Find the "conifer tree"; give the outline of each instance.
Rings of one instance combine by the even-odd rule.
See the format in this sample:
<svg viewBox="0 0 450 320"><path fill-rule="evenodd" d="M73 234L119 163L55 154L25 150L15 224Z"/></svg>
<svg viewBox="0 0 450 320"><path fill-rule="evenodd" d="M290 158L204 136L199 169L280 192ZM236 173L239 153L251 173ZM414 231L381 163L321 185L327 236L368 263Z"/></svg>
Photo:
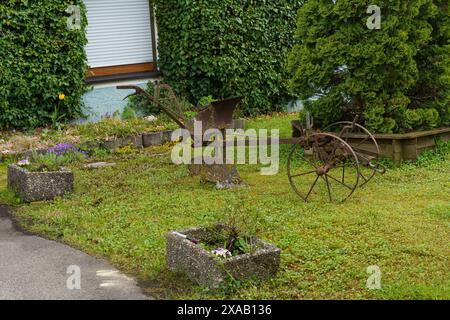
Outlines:
<svg viewBox="0 0 450 320"><path fill-rule="evenodd" d="M305 101L306 109L310 111L315 118L316 125L325 125L338 120L351 120L358 114L369 129L379 133L398 132L414 129L425 129L448 124L449 114L449 41L448 0L309 0L299 11L297 31L297 44L292 51L289 58L289 70L292 76L291 87ZM372 11L374 5L378 6L381 12L379 28L367 22L376 21L376 11Z"/></svg>

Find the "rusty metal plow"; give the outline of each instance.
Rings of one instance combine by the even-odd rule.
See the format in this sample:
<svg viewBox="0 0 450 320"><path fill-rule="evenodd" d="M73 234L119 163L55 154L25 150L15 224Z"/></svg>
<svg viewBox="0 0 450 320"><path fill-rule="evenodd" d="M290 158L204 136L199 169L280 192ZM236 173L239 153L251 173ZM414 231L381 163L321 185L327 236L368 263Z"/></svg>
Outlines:
<svg viewBox="0 0 450 320"><path fill-rule="evenodd" d="M197 115L191 120L186 119L174 92L170 86L163 84L157 84L155 92L159 93L163 90L167 90L171 101L176 107L176 111L164 105L158 97L153 96L140 87L136 86L117 86L118 89L136 90L134 93L128 96L139 95L145 96L182 128L188 130L194 142L194 147L199 147L196 143L196 134L204 135L207 130L212 129L220 130L225 137L225 130L232 127L233 121L233 114L237 106L243 98L239 97L213 102L209 105L197 108ZM205 159L192 159L192 164L188 166L190 175L195 176L200 176L202 180L215 183L218 188L225 189L241 185L243 182L239 175L235 165L223 164L216 164L210 165L210 159ZM201 132L196 133L194 125L201 123ZM222 151L223 157L226 157L226 145ZM200 147L204 147L202 142Z"/></svg>
<svg viewBox="0 0 450 320"><path fill-rule="evenodd" d="M287 170L289 181L293 190L305 201L309 201L315 198L323 199L333 202L344 202L355 192L358 187L362 187L372 180L377 173L384 174L385 168L379 163L380 149L374 136L365 128L357 123L358 117L352 122L338 122L329 126L322 131L313 129L313 122L311 118L307 122L305 130L297 120L293 124L296 128L298 135L291 139L280 139L279 144L294 145L288 159ZM146 97L157 106L182 128L187 129L195 142L194 122L200 122L202 126L202 136L209 129L219 129L225 138L225 130L232 127L233 113L242 98L231 98L226 100L213 102L209 105L197 109L197 115L191 120L186 119L174 92L171 87L167 85L157 84L155 92L159 93L163 90L167 90L171 104L175 105L175 110L164 105L158 97L153 96L138 86L119 86L118 89L131 89L136 91L131 95L141 95ZM193 164L188 166L191 175L200 176L203 180L216 183L218 188L229 188L243 184L235 165L223 164L211 164L203 158ZM222 152L224 159L226 154L227 143L225 143Z"/></svg>

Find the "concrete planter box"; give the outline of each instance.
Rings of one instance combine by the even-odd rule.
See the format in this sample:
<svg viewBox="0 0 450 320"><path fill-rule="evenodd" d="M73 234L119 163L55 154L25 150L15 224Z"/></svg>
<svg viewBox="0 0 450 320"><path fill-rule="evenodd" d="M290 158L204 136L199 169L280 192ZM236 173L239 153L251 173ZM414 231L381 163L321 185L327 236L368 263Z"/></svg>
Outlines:
<svg viewBox="0 0 450 320"><path fill-rule="evenodd" d="M160 145L162 144L162 132L157 132L153 133L145 133L142 135L143 143L144 148Z"/></svg>
<svg viewBox="0 0 450 320"><path fill-rule="evenodd" d="M130 145L134 147L135 148L143 148L143 141L142 136L140 133L139 135L126 137L124 138L117 138L113 140L107 140L102 142L101 145L104 148L112 150L122 147L128 146Z"/></svg>
<svg viewBox="0 0 450 320"><path fill-rule="evenodd" d="M169 131L163 131L162 134L162 144L164 144L168 142L171 142L171 139L173 132L172 130L167 130Z"/></svg>
<svg viewBox="0 0 450 320"><path fill-rule="evenodd" d="M402 134L373 134L380 148L381 157L392 159L397 164L410 160L412 161L417 160L421 153L435 147L437 139L441 139L444 141L450 141L450 129L449 127L443 128L426 131L419 131ZM360 144L366 137L355 134L348 135L348 144L355 146L364 146L368 151L371 147L371 143L366 142L361 145ZM293 137L296 138L300 136L299 130L293 125ZM372 151L376 151L374 147Z"/></svg>
<svg viewBox="0 0 450 320"><path fill-rule="evenodd" d="M7 177L8 183L8 188L16 192L24 202L30 202L51 200L57 197L73 192L74 182L74 173L68 170L63 170L55 172L31 172L16 165L9 165Z"/></svg>
<svg viewBox="0 0 450 320"><path fill-rule="evenodd" d="M166 256L169 270L186 274L190 279L202 285L209 287L218 287L226 278L229 275L238 280L253 278L264 280L274 277L278 272L280 264L280 256L281 250L274 246L257 239L258 249L253 253L240 255L225 259L217 258L197 244L182 238L174 232L169 232L166 236L167 241ZM209 235L208 231L203 228L194 228L189 230L180 231L180 233L202 241Z"/></svg>
<svg viewBox="0 0 450 320"><path fill-rule="evenodd" d="M143 147L146 148L148 147L162 145L166 143L171 141L171 138L173 131L169 130L169 131L158 132L150 133L144 133L142 136L143 143Z"/></svg>

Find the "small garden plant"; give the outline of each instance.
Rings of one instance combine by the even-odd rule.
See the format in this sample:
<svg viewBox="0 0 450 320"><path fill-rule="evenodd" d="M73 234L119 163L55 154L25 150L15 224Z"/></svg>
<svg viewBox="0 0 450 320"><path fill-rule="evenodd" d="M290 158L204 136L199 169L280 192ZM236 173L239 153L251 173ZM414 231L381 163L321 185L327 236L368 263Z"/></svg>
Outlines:
<svg viewBox="0 0 450 320"><path fill-rule="evenodd" d="M208 236L200 242L200 245L207 251L220 258L227 258L254 252L258 246L255 237L241 233L235 225L224 225L219 228L212 227L206 230Z"/></svg>
<svg viewBox="0 0 450 320"><path fill-rule="evenodd" d="M207 251L221 258L227 258L245 254L253 253L258 249L257 232L252 226L258 225L254 221L250 221L251 217L247 216L242 210L243 206L242 201L238 200L238 205L227 206L225 214L226 218L225 223L220 223L212 227L206 229L206 236L199 244Z"/></svg>
<svg viewBox="0 0 450 320"><path fill-rule="evenodd" d="M48 149L45 154L40 154L34 151L30 159L23 160L18 162L18 165L32 172L48 172L59 171L63 167L69 164L84 161L87 155L86 151L79 149L73 145L69 144L59 144L52 148Z"/></svg>

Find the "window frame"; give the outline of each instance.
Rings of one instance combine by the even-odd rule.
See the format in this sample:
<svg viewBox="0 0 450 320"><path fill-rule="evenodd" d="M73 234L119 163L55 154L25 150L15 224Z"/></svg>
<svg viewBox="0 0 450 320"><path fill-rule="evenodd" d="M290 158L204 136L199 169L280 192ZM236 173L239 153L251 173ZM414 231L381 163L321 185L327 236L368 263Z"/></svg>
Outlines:
<svg viewBox="0 0 450 320"><path fill-rule="evenodd" d="M148 63L142 63L122 65L89 68L86 72L85 78L85 82L89 84L106 82L118 80L132 80L146 78L151 78L159 76L158 65L156 32L155 9L151 1L149 1L150 17L152 44L153 61Z"/></svg>

